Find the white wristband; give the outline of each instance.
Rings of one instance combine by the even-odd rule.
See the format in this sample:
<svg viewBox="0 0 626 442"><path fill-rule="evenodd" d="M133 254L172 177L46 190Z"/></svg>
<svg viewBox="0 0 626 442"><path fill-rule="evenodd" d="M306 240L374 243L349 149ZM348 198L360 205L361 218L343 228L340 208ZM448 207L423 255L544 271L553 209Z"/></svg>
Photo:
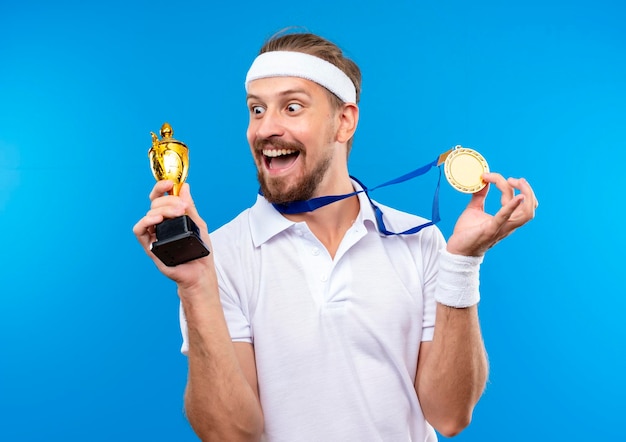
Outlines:
<svg viewBox="0 0 626 442"><path fill-rule="evenodd" d="M439 254L439 266L435 296L435 300L440 303L447 306L457 308L466 308L477 304L480 300L479 283L479 268L483 260L482 256L478 257L457 255L449 253L444 247Z"/></svg>

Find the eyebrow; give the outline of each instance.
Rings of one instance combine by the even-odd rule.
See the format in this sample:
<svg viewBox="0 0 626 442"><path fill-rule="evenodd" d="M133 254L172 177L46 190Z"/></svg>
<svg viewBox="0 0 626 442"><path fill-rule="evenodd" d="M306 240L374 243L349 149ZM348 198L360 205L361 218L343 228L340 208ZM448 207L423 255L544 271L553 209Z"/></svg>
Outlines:
<svg viewBox="0 0 626 442"><path fill-rule="evenodd" d="M286 96L298 94L302 94L308 96L310 96L306 89L302 88L293 88L295 89L290 89L279 92L278 95L282 97L282 96ZM253 99L260 99L260 97L256 95L248 93L246 97L246 100Z"/></svg>

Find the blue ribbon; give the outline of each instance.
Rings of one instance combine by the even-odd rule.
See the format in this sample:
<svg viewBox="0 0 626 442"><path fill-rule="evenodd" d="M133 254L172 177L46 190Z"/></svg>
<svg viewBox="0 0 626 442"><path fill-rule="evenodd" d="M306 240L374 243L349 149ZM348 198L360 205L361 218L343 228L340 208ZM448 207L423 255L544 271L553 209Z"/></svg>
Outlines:
<svg viewBox="0 0 626 442"><path fill-rule="evenodd" d="M273 204L276 210L283 214L295 214L314 211L319 208L332 203L358 194L364 192L368 198L375 213L379 231L385 235L405 235L417 233L424 228L434 224L440 221L439 206L439 192L441 177L441 168L439 168L439 175L433 199L431 221L409 229L402 232L392 232L386 229L383 219L383 212L370 198L369 193L377 189L391 185L397 184L425 174L433 167L438 167L440 157L438 156L434 161L408 173L399 177L378 185L370 189L353 176L350 177L360 185L363 189L347 194L317 197L308 200L291 202L278 204ZM263 194L259 189L259 194Z"/></svg>

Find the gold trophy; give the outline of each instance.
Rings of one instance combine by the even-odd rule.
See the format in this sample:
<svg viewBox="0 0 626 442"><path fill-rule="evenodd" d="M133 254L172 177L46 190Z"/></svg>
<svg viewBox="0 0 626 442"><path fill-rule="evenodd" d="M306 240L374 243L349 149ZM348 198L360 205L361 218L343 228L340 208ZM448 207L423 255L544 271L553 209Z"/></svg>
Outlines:
<svg viewBox="0 0 626 442"><path fill-rule="evenodd" d="M210 253L208 248L201 239L199 228L189 216L183 215L178 217L165 220L157 225L155 231L157 240L151 245L151 250L166 266L173 266L206 256ZM162 138L161 140L151 131L152 145L148 152L152 173L157 181L168 179L175 182L171 194L178 196L181 188L187 177L189 165L188 149L185 144L173 138L173 129L167 122L162 125L160 132Z"/></svg>

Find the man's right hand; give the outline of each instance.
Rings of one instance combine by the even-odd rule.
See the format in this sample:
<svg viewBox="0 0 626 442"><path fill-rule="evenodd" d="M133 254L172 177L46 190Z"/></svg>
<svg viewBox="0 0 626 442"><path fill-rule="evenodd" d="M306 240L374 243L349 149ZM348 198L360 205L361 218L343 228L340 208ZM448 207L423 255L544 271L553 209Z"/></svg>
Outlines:
<svg viewBox="0 0 626 442"><path fill-rule="evenodd" d="M173 181L165 180L156 183L150 194L151 206L149 211L133 226L133 231L148 256L152 259L159 270L165 275L176 282L179 288L179 294L200 292L204 290L193 290L208 282L212 284L216 283L214 264L212 254L205 257L172 267L166 266L151 250L151 244L156 241L155 226L167 218L173 218L187 214L196 224L200 231L202 240L212 251L207 226L203 219L199 216L190 193L189 185L185 183L181 188L179 196L167 195L173 188Z"/></svg>

